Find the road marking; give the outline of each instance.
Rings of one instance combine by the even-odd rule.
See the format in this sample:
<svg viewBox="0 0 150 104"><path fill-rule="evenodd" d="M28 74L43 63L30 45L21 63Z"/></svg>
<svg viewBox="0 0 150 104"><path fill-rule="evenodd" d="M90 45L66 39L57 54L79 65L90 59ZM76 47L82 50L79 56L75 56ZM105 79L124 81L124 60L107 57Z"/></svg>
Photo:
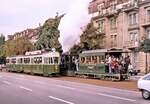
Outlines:
<svg viewBox="0 0 150 104"><path fill-rule="evenodd" d="M45 83L38 81L33 81L36 83L41 84L45 84Z"/></svg>
<svg viewBox="0 0 150 104"><path fill-rule="evenodd" d="M11 83L7 81L3 81L3 83L10 85Z"/></svg>
<svg viewBox="0 0 150 104"><path fill-rule="evenodd" d="M17 80L28 80L24 78L19 77L21 78L14 78Z"/></svg>
<svg viewBox="0 0 150 104"><path fill-rule="evenodd" d="M108 97L118 99L128 101L133 102L137 101L132 99L121 97L116 96L105 94L101 93L97 93L98 95Z"/></svg>
<svg viewBox="0 0 150 104"><path fill-rule="evenodd" d="M20 86L20 88L28 91L32 92L32 89L27 88L22 86Z"/></svg>
<svg viewBox="0 0 150 104"><path fill-rule="evenodd" d="M109 90L113 90L123 92L130 93L134 93L139 94L141 92L136 91L132 91L123 89L115 88L107 87L99 86L97 87L103 88L107 90L108 89Z"/></svg>
<svg viewBox="0 0 150 104"><path fill-rule="evenodd" d="M26 77L23 75L19 75L19 77Z"/></svg>
<svg viewBox="0 0 150 104"><path fill-rule="evenodd" d="M76 89L71 87L60 85L56 85L56 86L68 89L74 90Z"/></svg>
<svg viewBox="0 0 150 104"><path fill-rule="evenodd" d="M52 96L48 96L49 98L63 102L69 104L75 104L73 103L68 101L58 98Z"/></svg>

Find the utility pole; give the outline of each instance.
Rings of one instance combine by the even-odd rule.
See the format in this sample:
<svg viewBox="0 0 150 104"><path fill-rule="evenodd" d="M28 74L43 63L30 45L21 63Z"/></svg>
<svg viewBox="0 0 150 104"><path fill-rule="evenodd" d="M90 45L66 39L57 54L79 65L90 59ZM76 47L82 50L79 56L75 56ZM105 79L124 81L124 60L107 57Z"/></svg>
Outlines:
<svg viewBox="0 0 150 104"><path fill-rule="evenodd" d="M145 52L146 56L146 59L145 66L146 64L145 69L145 74L149 73L148 72L148 67L147 56L147 52Z"/></svg>

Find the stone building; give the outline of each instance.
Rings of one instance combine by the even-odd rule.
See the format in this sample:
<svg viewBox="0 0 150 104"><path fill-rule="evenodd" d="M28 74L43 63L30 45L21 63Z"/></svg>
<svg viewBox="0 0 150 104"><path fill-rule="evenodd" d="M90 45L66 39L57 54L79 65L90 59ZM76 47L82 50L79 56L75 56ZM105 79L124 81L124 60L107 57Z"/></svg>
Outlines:
<svg viewBox="0 0 150 104"><path fill-rule="evenodd" d="M146 66L146 62L145 53L141 52L138 52L137 50L141 42L146 38L150 38L150 0L92 0L94 1L90 2L89 9L89 14L90 14L92 18L92 22L93 22L95 27L99 28L99 31L103 34L105 34L105 42L104 47L107 49L121 49L124 56L126 55L130 55L131 57L131 61L135 69L139 70L144 73L145 71ZM148 71L150 68L150 55L148 55L148 67L147 65Z"/></svg>
<svg viewBox="0 0 150 104"><path fill-rule="evenodd" d="M27 29L23 31L19 32L16 32L16 33L12 35L8 35L8 40L12 40L22 37L27 37L27 40L28 38L31 42L32 43L34 44L37 40L38 36L37 32L38 33L39 26L38 28L32 29Z"/></svg>

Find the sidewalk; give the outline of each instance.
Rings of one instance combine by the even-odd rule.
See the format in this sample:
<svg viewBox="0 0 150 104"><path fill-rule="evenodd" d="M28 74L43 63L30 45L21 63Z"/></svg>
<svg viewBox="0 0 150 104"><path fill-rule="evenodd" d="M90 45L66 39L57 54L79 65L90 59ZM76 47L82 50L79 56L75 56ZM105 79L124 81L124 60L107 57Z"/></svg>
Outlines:
<svg viewBox="0 0 150 104"><path fill-rule="evenodd" d="M142 75L137 75L139 76L130 76L130 80L132 80L136 81L142 77Z"/></svg>
<svg viewBox="0 0 150 104"><path fill-rule="evenodd" d="M107 81L95 79L88 79L73 77L61 77L57 78L54 78L58 80L63 80L67 81L76 82L90 84L100 86L108 87L122 89L134 91L138 91L137 86L137 81L135 80L119 81L116 82L112 81Z"/></svg>

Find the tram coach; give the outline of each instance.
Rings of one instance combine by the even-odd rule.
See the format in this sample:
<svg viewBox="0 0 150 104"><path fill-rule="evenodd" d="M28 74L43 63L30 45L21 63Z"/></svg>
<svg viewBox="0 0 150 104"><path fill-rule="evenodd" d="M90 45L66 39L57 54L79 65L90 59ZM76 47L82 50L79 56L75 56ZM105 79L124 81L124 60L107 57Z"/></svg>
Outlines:
<svg viewBox="0 0 150 104"><path fill-rule="evenodd" d="M60 73L59 65L60 63L60 56L59 52L45 52L40 50L38 51L26 52L26 54L24 55L9 57L6 58L6 66L8 71L17 72L23 72L33 74L40 74L46 76L56 75Z"/></svg>
<svg viewBox="0 0 150 104"><path fill-rule="evenodd" d="M106 79L106 78L112 80L126 80L124 79L128 78L128 74L126 73L121 73L123 72L122 70L124 69L116 69L119 71L115 72L109 73L108 68L106 64L106 55L110 54L112 55L114 51L112 51L112 52L105 49L102 49L98 50L92 50L84 51L80 54L79 55L79 70L77 71L76 72L77 75L91 77L95 78ZM114 55L117 57L120 57L120 53L121 52L117 53L115 51ZM118 53L118 56L117 55Z"/></svg>

